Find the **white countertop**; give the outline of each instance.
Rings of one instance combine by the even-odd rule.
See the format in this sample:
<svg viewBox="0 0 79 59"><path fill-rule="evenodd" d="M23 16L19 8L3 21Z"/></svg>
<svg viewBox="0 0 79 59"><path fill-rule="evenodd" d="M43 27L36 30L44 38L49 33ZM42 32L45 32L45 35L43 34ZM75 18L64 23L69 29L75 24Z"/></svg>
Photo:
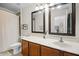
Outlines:
<svg viewBox="0 0 79 59"><path fill-rule="evenodd" d="M58 40L52 39L47 39L49 38L45 39L41 38L43 37L30 36L28 37L22 36L21 39L25 40L36 43L47 46L53 48L65 51L72 53L77 54L79 55L79 43L72 42L68 41L60 42Z"/></svg>

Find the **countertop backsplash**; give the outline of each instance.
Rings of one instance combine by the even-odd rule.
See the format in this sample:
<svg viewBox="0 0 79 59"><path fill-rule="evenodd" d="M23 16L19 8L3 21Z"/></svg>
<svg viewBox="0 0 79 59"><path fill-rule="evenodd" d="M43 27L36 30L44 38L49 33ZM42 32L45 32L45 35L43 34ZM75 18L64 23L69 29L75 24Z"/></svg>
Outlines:
<svg viewBox="0 0 79 59"><path fill-rule="evenodd" d="M64 41L66 40L67 41L75 42L79 43L79 37L71 36L67 36L55 35L51 35L47 34L46 37L47 38L58 40L59 40L61 36ZM42 37L44 36L44 34L40 34L39 32L39 34L35 33L30 34L33 36Z"/></svg>

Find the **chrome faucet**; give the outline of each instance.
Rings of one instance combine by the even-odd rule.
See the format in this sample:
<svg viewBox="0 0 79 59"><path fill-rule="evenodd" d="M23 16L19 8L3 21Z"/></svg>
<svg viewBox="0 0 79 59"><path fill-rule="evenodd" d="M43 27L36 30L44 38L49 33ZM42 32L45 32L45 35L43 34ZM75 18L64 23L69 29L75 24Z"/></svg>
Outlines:
<svg viewBox="0 0 79 59"><path fill-rule="evenodd" d="M64 42L61 36L59 42Z"/></svg>
<svg viewBox="0 0 79 59"><path fill-rule="evenodd" d="M43 37L45 40L46 36L47 32L46 31Z"/></svg>

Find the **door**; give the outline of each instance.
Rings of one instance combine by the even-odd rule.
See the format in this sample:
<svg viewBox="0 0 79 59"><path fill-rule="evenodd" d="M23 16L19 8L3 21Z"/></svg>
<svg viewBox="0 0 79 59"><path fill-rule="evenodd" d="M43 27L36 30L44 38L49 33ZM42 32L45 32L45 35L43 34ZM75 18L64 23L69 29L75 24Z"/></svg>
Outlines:
<svg viewBox="0 0 79 59"><path fill-rule="evenodd" d="M40 45L39 44L31 43L30 41L29 46L29 55L32 56L40 56Z"/></svg>
<svg viewBox="0 0 79 59"><path fill-rule="evenodd" d="M29 54L28 49L29 51L29 44L28 46L29 42L28 41L22 40L22 55L24 56L28 56Z"/></svg>

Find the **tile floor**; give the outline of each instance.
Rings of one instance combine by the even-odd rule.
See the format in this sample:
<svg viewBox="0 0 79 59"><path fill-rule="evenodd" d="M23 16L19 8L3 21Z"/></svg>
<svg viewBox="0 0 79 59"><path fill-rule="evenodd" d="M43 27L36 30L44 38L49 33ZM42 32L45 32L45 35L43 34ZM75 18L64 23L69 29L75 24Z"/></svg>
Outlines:
<svg viewBox="0 0 79 59"><path fill-rule="evenodd" d="M9 51L4 51L6 52L2 52L1 51L0 56L22 56L22 54L20 53L13 55L15 54L13 54Z"/></svg>

